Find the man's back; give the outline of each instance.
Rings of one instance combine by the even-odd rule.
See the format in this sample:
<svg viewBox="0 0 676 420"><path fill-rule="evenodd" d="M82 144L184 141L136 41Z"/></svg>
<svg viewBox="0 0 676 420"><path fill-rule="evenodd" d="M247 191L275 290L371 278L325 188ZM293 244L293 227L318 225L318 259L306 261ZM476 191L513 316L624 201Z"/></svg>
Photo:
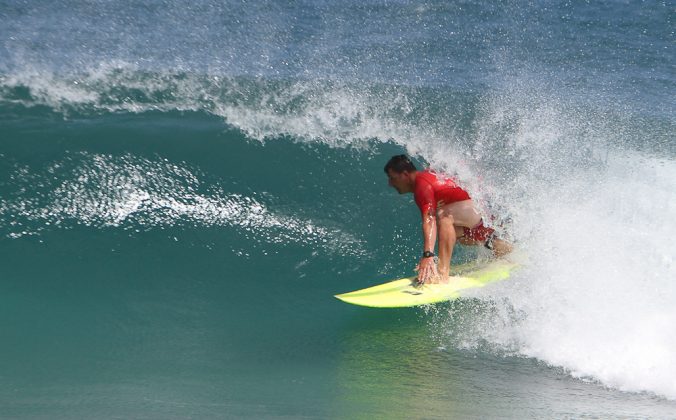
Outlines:
<svg viewBox="0 0 676 420"><path fill-rule="evenodd" d="M453 179L433 172L428 170L423 171L418 171L415 180L414 198L422 213L425 214L431 210L436 210L437 206L471 199L468 193L463 189L457 185Z"/></svg>

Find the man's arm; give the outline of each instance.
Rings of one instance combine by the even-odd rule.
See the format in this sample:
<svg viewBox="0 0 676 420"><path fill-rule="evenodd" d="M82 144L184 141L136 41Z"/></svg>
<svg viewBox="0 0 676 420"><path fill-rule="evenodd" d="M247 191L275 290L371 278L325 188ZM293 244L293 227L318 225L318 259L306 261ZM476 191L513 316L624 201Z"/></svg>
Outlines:
<svg viewBox="0 0 676 420"><path fill-rule="evenodd" d="M436 220L433 209L429 209L423 216L422 228L423 234L423 252L427 251L434 252L437 233ZM433 257L422 257L418 265L418 283L425 283L433 279L437 274L437 268Z"/></svg>
<svg viewBox="0 0 676 420"><path fill-rule="evenodd" d="M423 244L423 252L427 251L434 252L437 237L436 210L436 205L434 193L432 186L428 183L424 183L417 188L414 193L415 201L421 212L422 218ZM418 283L424 283L431 281L437 275L437 268L433 257L423 257L416 268L418 271Z"/></svg>
<svg viewBox="0 0 676 420"><path fill-rule="evenodd" d="M436 218L433 214L433 210L431 208L423 217L422 227L424 244L423 251L429 251L434 252L436 241L437 231L436 222Z"/></svg>

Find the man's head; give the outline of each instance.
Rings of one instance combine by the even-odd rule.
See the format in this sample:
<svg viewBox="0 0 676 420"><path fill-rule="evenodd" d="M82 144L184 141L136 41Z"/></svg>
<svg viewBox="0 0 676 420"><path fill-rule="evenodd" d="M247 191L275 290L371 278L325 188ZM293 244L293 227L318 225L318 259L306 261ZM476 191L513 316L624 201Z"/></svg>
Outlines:
<svg viewBox="0 0 676 420"><path fill-rule="evenodd" d="M391 158L384 167L384 170L388 177L389 185L396 189L401 194L413 192L415 184L415 178L417 170L415 166L406 155L396 155Z"/></svg>

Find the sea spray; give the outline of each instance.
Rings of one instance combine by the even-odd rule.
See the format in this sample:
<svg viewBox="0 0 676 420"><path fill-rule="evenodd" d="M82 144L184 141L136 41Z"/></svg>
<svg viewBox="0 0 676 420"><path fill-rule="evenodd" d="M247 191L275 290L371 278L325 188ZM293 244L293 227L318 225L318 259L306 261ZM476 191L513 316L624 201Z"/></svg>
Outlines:
<svg viewBox="0 0 676 420"><path fill-rule="evenodd" d="M517 248L528 254L528 264L513 285L498 286L491 297L502 310L487 312L492 320L487 326L486 315L477 318L477 323L451 327L456 345L475 346L488 342L497 351L533 357L553 366L559 366L577 377L590 378L606 385L629 391L648 391L672 399L676 398L676 359L672 350L676 347L676 311L673 306L676 296L674 283L676 247L669 239L676 233L671 219L676 210L676 164L672 161L627 148L628 141L617 142L620 133L616 133L602 116L584 112L585 106L565 100L541 88L533 95L530 90L509 89L486 99L482 115L477 121L476 166L483 167L482 178L513 216Z"/></svg>

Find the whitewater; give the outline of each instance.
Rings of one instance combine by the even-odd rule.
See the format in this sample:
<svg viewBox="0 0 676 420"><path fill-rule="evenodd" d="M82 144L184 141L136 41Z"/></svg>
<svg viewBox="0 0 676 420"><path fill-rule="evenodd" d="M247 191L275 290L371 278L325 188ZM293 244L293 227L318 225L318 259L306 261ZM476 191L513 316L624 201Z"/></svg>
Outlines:
<svg viewBox="0 0 676 420"><path fill-rule="evenodd" d="M443 390L422 399L432 418L454 413L443 401L469 381L463 369L483 371L471 403L455 412L459 416L671 416L676 398L676 244L676 148L674 140L673 8L664 2L571 5L562 1L531 5L372 3L341 8L325 2L290 4L205 3L186 8L177 3L114 6L96 2L81 7L7 2L1 7L0 90L0 230L3 240L4 341L19 343L2 355L6 368L0 400L17 417L45 417L59 400L77 414L165 416L352 416L354 412L336 409L345 402L374 415L387 415L403 401L386 398L389 382L400 384L389 392L400 396L417 387ZM466 302L389 315L347 308L327 298L335 294L411 273L419 251L419 224L411 201L388 190L381 168L389 156L408 152L418 164L456 175L484 212L509 221L505 233L516 245L524 266L511 280L477 292ZM550 404L520 403L509 409L502 388L524 388ZM108 375L79 410L69 398L105 369ZM27 368L29 360L46 356L33 342L58 349L39 372ZM410 343L425 376L411 366L395 369ZM384 393L360 400L359 392L374 384ZM113 331L111 337L81 335L84 328ZM481 251L461 249L454 262L476 257ZM568 411L564 407L585 392L593 396ZM325 401L331 391L340 389L341 403ZM21 401L38 402L45 410L32 411ZM471 405L485 401L489 411L472 411ZM183 387L162 389L162 377ZM260 401L245 395L261 388ZM181 366L180 373L164 370L169 364ZM105 399L106 393L117 396L119 406ZM250 308L242 296L258 296ZM48 377L65 381L50 388ZM312 397L325 402L310 410ZM403 405L403 416L419 413ZM545 383L539 395L531 383ZM296 376L280 366L296 366ZM40 307L52 321L41 321ZM236 391L238 380L250 384ZM497 385L490 377L507 377Z"/></svg>

